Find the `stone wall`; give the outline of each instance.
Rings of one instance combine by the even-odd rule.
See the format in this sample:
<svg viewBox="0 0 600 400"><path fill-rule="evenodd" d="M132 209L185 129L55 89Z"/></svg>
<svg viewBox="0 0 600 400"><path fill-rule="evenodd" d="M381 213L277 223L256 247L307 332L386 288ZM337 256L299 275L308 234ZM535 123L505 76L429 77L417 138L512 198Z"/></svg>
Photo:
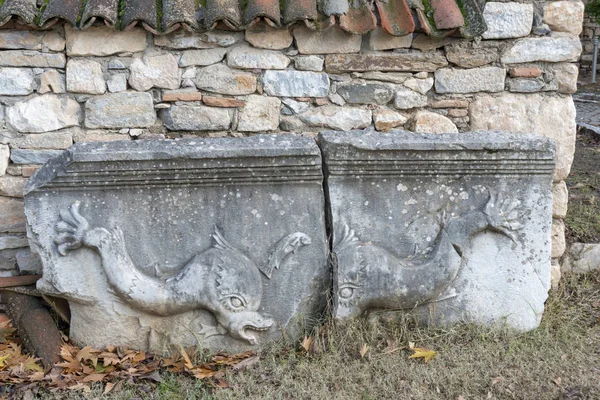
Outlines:
<svg viewBox="0 0 600 400"><path fill-rule="evenodd" d="M396 127L418 132L463 132L471 130L503 130L520 133L534 133L554 139L559 147L554 189L553 259L558 260L565 248L563 220L568 202L564 179L569 173L575 142L575 109L570 95L576 91L583 7L579 1L561 1L544 3L488 2L484 14L489 28L482 38L471 40L448 37L436 38L420 34L394 38L380 28L364 36L350 34L334 26L320 33L299 25L281 31L260 23L240 32L215 30L204 33L179 32L157 37L137 27L124 32L97 25L81 31L61 25L45 31L33 31L10 22L0 29L0 276L39 271L39 263L26 246L22 193L25 182L41 164L76 142L152 139L156 138L244 136L264 132L313 136L321 130L375 129L382 132Z"/></svg>
<svg viewBox="0 0 600 400"><path fill-rule="evenodd" d="M592 70L593 56L593 39L595 35L600 35L600 26L596 23L595 19L589 15L585 14L584 16L583 27L580 36L582 43L582 53L580 61L580 69L582 74L590 75ZM587 4L588 0L583 2Z"/></svg>

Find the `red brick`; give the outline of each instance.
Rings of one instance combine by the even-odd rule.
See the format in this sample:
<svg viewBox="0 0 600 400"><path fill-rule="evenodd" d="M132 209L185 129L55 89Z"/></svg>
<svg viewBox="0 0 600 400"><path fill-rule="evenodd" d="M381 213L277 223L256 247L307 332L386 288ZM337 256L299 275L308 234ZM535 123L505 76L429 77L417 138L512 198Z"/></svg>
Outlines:
<svg viewBox="0 0 600 400"><path fill-rule="evenodd" d="M515 68L511 68L509 72L511 77L516 78L514 77L531 78L535 78L539 77L542 73L542 69L535 67L517 67Z"/></svg>
<svg viewBox="0 0 600 400"><path fill-rule="evenodd" d="M206 105L210 106L227 108L244 107L246 103L245 101L231 98L204 96L203 101Z"/></svg>

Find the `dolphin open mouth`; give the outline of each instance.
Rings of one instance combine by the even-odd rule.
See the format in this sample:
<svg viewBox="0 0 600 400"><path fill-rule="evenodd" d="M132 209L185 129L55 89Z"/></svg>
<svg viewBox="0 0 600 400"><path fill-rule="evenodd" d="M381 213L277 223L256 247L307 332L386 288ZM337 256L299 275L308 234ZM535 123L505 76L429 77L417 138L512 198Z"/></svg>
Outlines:
<svg viewBox="0 0 600 400"><path fill-rule="evenodd" d="M258 332L265 332L273 325L273 321L266 319L268 320L257 321L250 323L244 325L239 331L240 337L245 340L254 345L258 343L258 341L254 334Z"/></svg>

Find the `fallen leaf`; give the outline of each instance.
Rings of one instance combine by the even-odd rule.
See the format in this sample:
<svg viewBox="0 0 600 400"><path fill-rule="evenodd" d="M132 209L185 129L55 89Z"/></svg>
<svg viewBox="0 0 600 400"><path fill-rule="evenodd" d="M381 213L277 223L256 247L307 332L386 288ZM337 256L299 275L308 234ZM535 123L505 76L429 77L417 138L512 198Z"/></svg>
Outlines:
<svg viewBox="0 0 600 400"><path fill-rule="evenodd" d="M426 363L435 357L437 353L435 351L425 348L420 348L414 347L410 349L415 353L408 357L411 358L422 358L425 363Z"/></svg>
<svg viewBox="0 0 600 400"><path fill-rule="evenodd" d="M238 371L249 368L259 363L259 358L258 356L254 356L244 360L233 366L234 370Z"/></svg>
<svg viewBox="0 0 600 400"><path fill-rule="evenodd" d="M215 371L212 370L204 367L199 367L192 370L191 371L194 376L198 379L204 379L209 378L214 376L215 372Z"/></svg>
<svg viewBox="0 0 600 400"><path fill-rule="evenodd" d="M42 372L43 370L37 363L37 359L35 359L31 357L30 356L24 364L25 369L29 371Z"/></svg>
<svg viewBox="0 0 600 400"><path fill-rule="evenodd" d="M500 376L497 377L493 378L491 383L492 385L493 386L499 383L504 381L506 379Z"/></svg>
<svg viewBox="0 0 600 400"><path fill-rule="evenodd" d="M562 378L561 377L557 377L552 380L557 386L561 386L562 382Z"/></svg>
<svg viewBox="0 0 600 400"><path fill-rule="evenodd" d="M146 379L151 380L155 382L162 382L162 378L157 370L156 370L148 374L140 376L141 379Z"/></svg>
<svg viewBox="0 0 600 400"><path fill-rule="evenodd" d="M103 390L103 395L105 395L107 394L114 388L115 384L111 382L107 382L105 388L104 392Z"/></svg>
<svg viewBox="0 0 600 400"><path fill-rule="evenodd" d="M103 380L105 378L106 374L97 374L93 373L93 374L86 375L82 381L83 382L99 382Z"/></svg>
<svg viewBox="0 0 600 400"><path fill-rule="evenodd" d="M369 351L369 347L365 342L360 349L360 354L361 358L364 358L368 351Z"/></svg>
<svg viewBox="0 0 600 400"><path fill-rule="evenodd" d="M301 344L301 345L304 349L306 352L310 352L311 347L314 339L313 338L312 336L309 337L305 336Z"/></svg>
<svg viewBox="0 0 600 400"><path fill-rule="evenodd" d="M180 352L185 361L185 367L190 370L194 368L194 366L189 357L183 346L180 345Z"/></svg>
<svg viewBox="0 0 600 400"><path fill-rule="evenodd" d="M11 320L6 320L8 321L4 321L0 322L0 343L4 343L6 342L8 337L12 336L12 334L16 332L16 329L11 326Z"/></svg>

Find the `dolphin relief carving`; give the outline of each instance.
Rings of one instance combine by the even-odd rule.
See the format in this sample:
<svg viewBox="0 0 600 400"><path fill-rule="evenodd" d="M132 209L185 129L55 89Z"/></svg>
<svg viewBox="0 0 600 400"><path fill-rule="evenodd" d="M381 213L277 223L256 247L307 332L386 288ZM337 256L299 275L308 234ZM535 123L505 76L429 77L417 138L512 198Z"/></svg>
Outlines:
<svg viewBox="0 0 600 400"><path fill-rule="evenodd" d="M301 247L311 245L311 239L306 234L299 232L288 235L279 241L269 259L269 265L261 269L251 260L227 241L215 226L212 247L194 256L177 275L167 280L149 276L135 266L127 251L123 231L119 227L109 230L101 227L91 228L88 222L79 212L80 202L75 202L69 209L60 211L60 220L55 227L58 235L55 241L59 255L66 256L68 252L84 246L95 250L101 257L103 267L109 283L119 297L131 306L148 313L163 316L173 315L197 309L206 309L213 313L218 323L214 333L227 333L234 338L257 344L257 339L251 331L266 331L273 325L273 321L257 312L262 298L261 270L269 279L275 269L279 268L290 254L294 253Z"/></svg>
<svg viewBox="0 0 600 400"><path fill-rule="evenodd" d="M389 251L373 243L360 241L353 230L344 224L340 241L333 248L337 262L337 270L334 274L335 280L334 295L334 316L338 319L354 318L369 310L396 309L408 309L427 302L438 301L456 277L461 266L463 250L473 236L486 230L495 231L517 242L517 231L524 226L518 222L522 214L519 200L501 200L498 195L489 190L489 199L483 207L458 217L447 220L446 215L441 216L440 230L434 242L432 250L426 258L417 263L409 258L401 258Z"/></svg>

